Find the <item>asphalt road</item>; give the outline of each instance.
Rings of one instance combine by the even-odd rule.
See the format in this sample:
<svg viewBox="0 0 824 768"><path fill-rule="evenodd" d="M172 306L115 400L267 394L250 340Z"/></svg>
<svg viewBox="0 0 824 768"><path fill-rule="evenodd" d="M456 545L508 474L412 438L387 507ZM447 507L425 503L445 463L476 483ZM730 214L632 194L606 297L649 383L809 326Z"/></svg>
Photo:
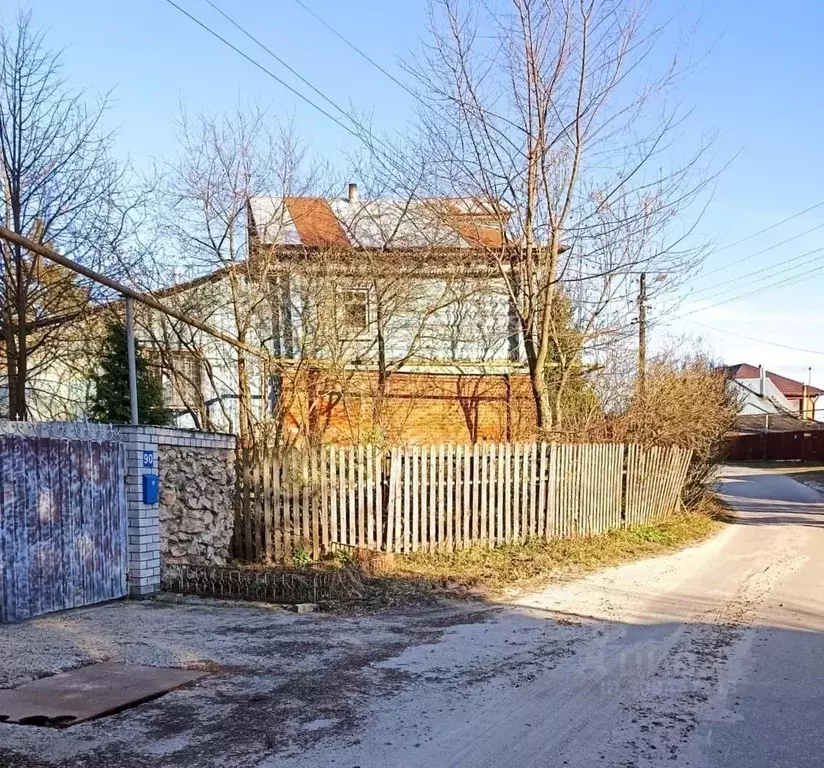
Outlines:
<svg viewBox="0 0 824 768"><path fill-rule="evenodd" d="M164 666L197 666L213 673L197 683L122 713L60 731L0 722L0 766L79 768L234 768L553 768L683 766L715 768L799 768L824 765L824 503L816 492L787 477L757 470L731 470L720 487L739 514L736 522L708 541L675 554L621 566L502 605L434 607L368 616L298 615L235 604L200 601L189 604L117 603L0 627L0 688L94 661L117 661Z"/></svg>

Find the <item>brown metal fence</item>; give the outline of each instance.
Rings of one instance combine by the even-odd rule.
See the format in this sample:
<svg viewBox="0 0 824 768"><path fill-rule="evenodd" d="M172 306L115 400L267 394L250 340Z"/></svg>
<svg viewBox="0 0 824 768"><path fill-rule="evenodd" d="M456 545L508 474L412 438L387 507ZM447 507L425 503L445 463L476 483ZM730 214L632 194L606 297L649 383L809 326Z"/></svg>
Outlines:
<svg viewBox="0 0 824 768"><path fill-rule="evenodd" d="M386 450L370 446L345 447L327 446L317 450L289 452L279 458L268 452L239 452L237 503L233 544L235 556L251 561L284 559L300 548L317 558L339 545L384 552L449 551L475 546L491 546L530 539L591 535L660 518L676 506L691 459L691 451L673 447L646 447L618 444L583 444L509 443L396 447Z"/></svg>
<svg viewBox="0 0 824 768"><path fill-rule="evenodd" d="M799 431L746 434L732 436L727 439L728 459L734 461L802 460L807 461L824 461L824 430Z"/></svg>

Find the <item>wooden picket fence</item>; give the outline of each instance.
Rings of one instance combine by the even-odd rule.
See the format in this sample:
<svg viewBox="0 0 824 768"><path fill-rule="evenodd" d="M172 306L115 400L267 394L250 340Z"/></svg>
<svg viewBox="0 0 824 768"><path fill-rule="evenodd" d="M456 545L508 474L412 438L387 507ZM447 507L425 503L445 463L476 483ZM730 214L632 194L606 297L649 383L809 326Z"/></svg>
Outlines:
<svg viewBox="0 0 824 768"><path fill-rule="evenodd" d="M251 450L239 452L237 498L233 548L235 556L250 561L284 560L300 549L317 558L340 546L386 552L444 551L530 539L589 535L656 520L676 507L692 453L676 447L647 447L619 444L506 444L412 446L384 449L365 445L290 451L279 458L269 452Z"/></svg>

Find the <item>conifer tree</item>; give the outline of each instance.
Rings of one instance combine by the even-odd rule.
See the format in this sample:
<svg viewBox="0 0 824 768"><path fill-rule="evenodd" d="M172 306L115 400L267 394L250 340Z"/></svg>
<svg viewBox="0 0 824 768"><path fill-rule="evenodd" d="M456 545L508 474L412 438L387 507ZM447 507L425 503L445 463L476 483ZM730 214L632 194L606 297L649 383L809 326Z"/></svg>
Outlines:
<svg viewBox="0 0 824 768"><path fill-rule="evenodd" d="M94 378L95 393L89 415L93 421L115 423L128 423L130 419L130 404L126 326L121 322L113 322L108 325L100 356L97 373ZM163 405L162 386L157 377L152 376L136 340L135 342L139 420L141 424L156 425L167 425L170 421L171 414Z"/></svg>

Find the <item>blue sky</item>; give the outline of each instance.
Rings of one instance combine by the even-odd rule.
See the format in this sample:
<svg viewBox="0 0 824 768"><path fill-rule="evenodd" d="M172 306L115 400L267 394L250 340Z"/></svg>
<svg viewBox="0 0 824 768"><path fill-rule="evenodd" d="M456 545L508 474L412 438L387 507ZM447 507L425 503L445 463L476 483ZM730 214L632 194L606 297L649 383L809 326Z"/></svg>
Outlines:
<svg viewBox="0 0 824 768"><path fill-rule="evenodd" d="M678 93L684 105L693 108L688 130L696 137L706 130L719 132L715 152L719 164L735 158L719 179L711 204L699 226L702 235L718 243L719 249L708 257L704 270L713 273L692 283L681 310L692 320L727 331L723 334L679 320L652 330L653 341L681 333L698 334L716 355L730 363L748 361L799 378L812 365L813 381L824 387L824 276L824 251L808 256L819 261L738 290L735 285L773 273L750 274L824 245L824 227L777 248L771 246L824 222L824 206L732 248L732 243L824 200L824 155L821 150L824 120L819 74L824 70L824 48L820 44L820 31L824 26L824 5L813 0L783 2L732 0L676 2L654 0L655 14L674 15L685 29L698 21L697 48L710 52ZM113 89L114 103L107 120L118 130L118 148L138 165L174 151L174 122L181 103L191 110L231 108L241 99L259 99L285 115L291 115L311 148L327 156L340 156L355 140L202 31L163 0L33 0L23 5L32 9L37 23L48 26L50 45L65 49L66 73L72 83L100 93ZM402 130L410 115L411 97L354 53L291 0L218 0L221 5L313 83L340 103L372 114L376 127ZM395 60L415 47L425 25L425 0L304 0L313 10L401 78ZM211 24L287 79L292 77L227 26L203 0L178 0L179 4ZM772 286L783 279L808 276L802 281L739 301L710 306L740 293ZM749 341L731 333L820 352L812 354ZM715 272L740 258L744 263Z"/></svg>

